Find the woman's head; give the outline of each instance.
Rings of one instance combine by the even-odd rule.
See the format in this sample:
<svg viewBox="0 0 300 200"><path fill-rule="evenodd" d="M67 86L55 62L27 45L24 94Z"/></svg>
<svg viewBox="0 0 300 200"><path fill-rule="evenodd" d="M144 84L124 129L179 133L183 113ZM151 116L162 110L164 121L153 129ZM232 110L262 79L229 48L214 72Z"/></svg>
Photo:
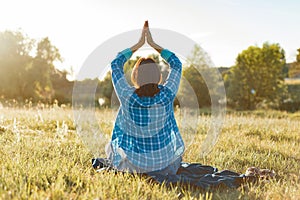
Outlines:
<svg viewBox="0 0 300 200"><path fill-rule="evenodd" d="M136 63L133 69L131 76L131 80L135 87L138 88L139 88L144 85L149 84L158 84L161 82L162 76L159 68L158 65L153 59L149 58L140 58Z"/></svg>
<svg viewBox="0 0 300 200"><path fill-rule="evenodd" d="M158 91L159 93L158 84L161 83L162 77L158 64L153 60L154 59L149 58L140 58L136 63L133 69L131 76L131 80L134 85L137 89L136 91L139 96L154 96Z"/></svg>

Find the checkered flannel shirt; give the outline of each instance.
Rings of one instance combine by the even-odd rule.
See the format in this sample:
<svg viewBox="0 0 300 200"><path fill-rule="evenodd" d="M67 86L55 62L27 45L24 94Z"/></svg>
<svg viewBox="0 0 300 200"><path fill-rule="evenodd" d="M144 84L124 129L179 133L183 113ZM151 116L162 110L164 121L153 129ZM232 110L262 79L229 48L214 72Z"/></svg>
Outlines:
<svg viewBox="0 0 300 200"><path fill-rule="evenodd" d="M166 167L182 155L184 151L184 144L174 117L173 103L180 83L182 68L182 64L175 54L166 49L162 50L161 55L170 65L170 72L164 85L158 85L160 92L153 97L139 97L135 92L135 88L129 85L124 75L123 67L125 63L132 55L132 51L128 48L118 53L117 57L111 62L112 75L112 79L115 90L121 105L118 112L114 127L110 144L113 152L109 156L112 161L113 165L117 167L124 159L128 159L130 163L145 171L154 171L162 169Z"/></svg>

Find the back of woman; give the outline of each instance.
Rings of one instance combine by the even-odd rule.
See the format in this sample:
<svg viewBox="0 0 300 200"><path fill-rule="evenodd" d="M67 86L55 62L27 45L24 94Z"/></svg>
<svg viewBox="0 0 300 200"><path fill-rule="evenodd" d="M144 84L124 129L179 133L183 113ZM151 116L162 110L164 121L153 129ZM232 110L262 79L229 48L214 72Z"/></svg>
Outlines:
<svg viewBox="0 0 300 200"><path fill-rule="evenodd" d="M149 28L144 26L142 37L138 44L131 47L120 52L111 64L112 72L112 80L118 97L121 103L114 127L111 141L107 148L107 154L113 165L117 169L123 171L148 172L162 170L175 163L180 164L181 158L184 151L184 145L177 126L174 115L173 104L180 82L182 67L180 60L171 51L162 48L153 42ZM170 69L169 75L164 85L160 85L161 79L161 74L157 65L153 60L142 58L138 61L134 68L131 76L134 87L129 85L126 80L124 74L123 67L126 61L131 57L133 52L143 44L143 39L147 33L147 42L159 52L162 57L169 63Z"/></svg>

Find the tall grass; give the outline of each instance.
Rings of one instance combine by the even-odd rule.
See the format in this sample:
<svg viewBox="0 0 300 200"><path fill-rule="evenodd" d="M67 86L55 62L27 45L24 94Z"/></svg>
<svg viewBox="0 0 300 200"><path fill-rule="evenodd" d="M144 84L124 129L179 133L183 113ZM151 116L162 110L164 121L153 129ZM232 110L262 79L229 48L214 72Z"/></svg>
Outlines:
<svg viewBox="0 0 300 200"><path fill-rule="evenodd" d="M227 115L224 125L217 144L209 155L204 158L199 155L201 144L209 127L209 116L201 116L196 133L186 130L182 132L183 137L192 140L187 147L184 157L184 161L191 162L199 162L203 164L216 166L220 170L227 169L243 173L250 166L273 169L277 174L276 178L268 182L262 182L256 185L249 185L236 189L203 191L175 186L171 188L151 182L145 177L131 176L127 174L115 174L111 172L104 172L98 173L93 170L91 164L91 159L94 155L76 133L72 110L57 107L41 110L34 108L25 109L11 108L1 108L0 116L0 199L300 199L300 113L291 114L272 111L239 113L231 113ZM98 123L103 133L109 137L113 126L115 111L107 110L97 111Z"/></svg>

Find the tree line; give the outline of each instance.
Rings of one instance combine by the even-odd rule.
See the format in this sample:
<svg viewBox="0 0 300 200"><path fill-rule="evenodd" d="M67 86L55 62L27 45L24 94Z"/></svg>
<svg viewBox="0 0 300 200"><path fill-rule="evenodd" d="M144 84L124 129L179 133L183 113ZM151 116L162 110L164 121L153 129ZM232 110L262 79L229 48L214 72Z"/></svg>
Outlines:
<svg viewBox="0 0 300 200"><path fill-rule="evenodd" d="M298 54L296 60L291 63L286 63L285 52L279 44L264 43L262 47L256 46L251 46L239 53L236 59L235 65L230 67L219 67L225 86L227 98L227 105L233 109L244 110L251 110L261 108L271 108L292 111L300 110L300 83L287 84L284 78L300 78L300 49L298 49ZM52 104L54 101L65 104L71 103L72 99L72 93L74 82L67 79L68 71L61 71L55 68L55 63L63 61L58 49L53 45L47 37L37 41L28 37L19 31L5 31L0 33L0 101L4 102L9 99L14 99L20 102L30 101L34 103L40 102ZM207 87L207 81L213 81L217 79L215 71L211 69L208 62L206 62L206 53L200 46L195 47L183 68L183 76L185 80L181 82L180 87L175 104L179 104L180 100L191 101L191 98L188 98L191 93L191 88L196 96L197 104L200 108L210 107L211 103L212 95L218 96L218 91ZM110 71L101 79L88 79L78 82L83 85L96 84L98 85L95 96L95 102L103 107L108 107L119 104L114 94ZM157 55L149 55L160 65L163 76L163 81L167 78L169 70L168 64ZM130 83L130 73L138 57L129 61L125 64L124 69L128 82ZM192 101L189 105L196 105Z"/></svg>
<svg viewBox="0 0 300 200"><path fill-rule="evenodd" d="M14 99L18 101L22 101L29 100L35 102L39 101L46 102L51 102L53 99L58 98L64 93L64 98L69 101L71 100L67 96L71 94L70 91L66 93L61 92L61 87L72 87L72 84L66 79L67 71L60 71L55 68L54 63L62 61L58 48L51 44L50 40L46 37L38 41L36 41L26 36L19 31L14 32L10 31L0 32L0 78L1 82L0 87L0 97L3 99Z"/></svg>

